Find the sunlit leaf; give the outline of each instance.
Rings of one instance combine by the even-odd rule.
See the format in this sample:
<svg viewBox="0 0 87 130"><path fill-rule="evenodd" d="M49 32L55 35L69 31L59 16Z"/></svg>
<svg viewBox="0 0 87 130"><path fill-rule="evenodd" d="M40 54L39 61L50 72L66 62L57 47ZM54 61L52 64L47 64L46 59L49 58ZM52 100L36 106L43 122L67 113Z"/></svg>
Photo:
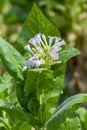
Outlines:
<svg viewBox="0 0 87 130"><path fill-rule="evenodd" d="M60 52L60 60L63 62L65 62L71 58L75 56L80 54L80 51L78 49L74 48L67 48L69 49L65 49L65 50Z"/></svg>
<svg viewBox="0 0 87 130"><path fill-rule="evenodd" d="M23 55L24 53L24 46L28 43L29 39L33 37L35 34L40 33L45 34L46 36L50 35L51 36L60 36L59 32L56 28L43 14L38 7L34 4L33 8L32 8L31 12L25 22L19 34L18 42L17 44L17 48Z"/></svg>
<svg viewBox="0 0 87 130"><path fill-rule="evenodd" d="M14 81L12 77L7 73L9 72L5 72L1 78L0 79L0 93L4 91L8 88L12 86L13 85L13 81Z"/></svg>
<svg viewBox="0 0 87 130"><path fill-rule="evenodd" d="M74 118L70 118L72 119L67 118L65 122L62 124L61 124L60 128L56 129L59 130L81 130L81 126L80 121L78 117Z"/></svg>
<svg viewBox="0 0 87 130"><path fill-rule="evenodd" d="M14 130L19 129L21 125L23 125L24 122L28 122L26 123L30 125L29 123L31 122L29 121L33 122L31 114L30 116L29 113L25 113L20 107L17 107L12 104L0 99L0 110L2 110L6 112L7 114L7 118L8 116L7 120L9 117L9 123L12 128L12 130Z"/></svg>
<svg viewBox="0 0 87 130"><path fill-rule="evenodd" d="M24 59L23 58L20 53L7 42L1 38L0 39L0 57L3 63L7 70L10 74L12 76L16 79L24 80L23 79L22 69L25 63Z"/></svg>
<svg viewBox="0 0 87 130"><path fill-rule="evenodd" d="M87 94L78 94L74 96L72 96L62 103L57 109L54 115L45 123L45 127L47 130L51 130L55 129L55 130L59 127L58 126L62 125L60 124L63 123L66 119L68 117L74 112L75 112L76 109L79 108L79 107L82 102L86 102L87 100Z"/></svg>

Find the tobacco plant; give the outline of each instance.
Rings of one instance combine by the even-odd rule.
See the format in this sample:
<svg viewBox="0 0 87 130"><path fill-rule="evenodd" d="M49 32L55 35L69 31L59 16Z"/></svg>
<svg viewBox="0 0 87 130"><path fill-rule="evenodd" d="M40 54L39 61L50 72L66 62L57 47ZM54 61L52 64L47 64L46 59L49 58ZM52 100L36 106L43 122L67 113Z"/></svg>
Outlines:
<svg viewBox="0 0 87 130"><path fill-rule="evenodd" d="M1 113L0 122L0 127L7 130L29 130L33 129L38 130L75 130L81 130L80 119L76 116L75 111L80 107L81 103L87 101L87 94L78 94L70 97L63 102L59 106L59 101L60 97L63 93L62 88L63 90L65 72L66 68L66 62L71 58L79 54L80 54L79 50L72 48L67 48L67 44L61 37L59 32L56 28L42 13L38 7L34 3L34 5L20 32L19 31L19 36L16 43L16 49L9 43L2 38L0 38L0 57L2 62L6 69L6 71L3 75L0 80L0 92L4 91L13 85L15 86L17 99L15 103L7 102L9 101L5 98L0 99L0 109Z"/></svg>

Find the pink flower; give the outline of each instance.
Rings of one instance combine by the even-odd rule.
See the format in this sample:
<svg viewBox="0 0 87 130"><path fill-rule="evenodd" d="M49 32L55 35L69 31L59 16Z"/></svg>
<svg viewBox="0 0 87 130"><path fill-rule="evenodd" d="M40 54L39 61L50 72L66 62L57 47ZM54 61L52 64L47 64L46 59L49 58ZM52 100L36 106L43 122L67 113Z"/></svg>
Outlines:
<svg viewBox="0 0 87 130"><path fill-rule="evenodd" d="M48 62L50 66L49 67L53 64L53 61L55 61L59 60L59 56L58 51L61 50L61 46L64 45L65 45L65 44L64 40L61 40L61 38L54 36L48 36L48 40L47 40L45 35L43 34L39 34L41 33L37 34L32 38L29 40L29 44L24 47L24 49L28 51L30 54L31 52L31 58L28 59L28 61L26 61L25 69L27 69L29 67L40 67L41 65L48 66Z"/></svg>

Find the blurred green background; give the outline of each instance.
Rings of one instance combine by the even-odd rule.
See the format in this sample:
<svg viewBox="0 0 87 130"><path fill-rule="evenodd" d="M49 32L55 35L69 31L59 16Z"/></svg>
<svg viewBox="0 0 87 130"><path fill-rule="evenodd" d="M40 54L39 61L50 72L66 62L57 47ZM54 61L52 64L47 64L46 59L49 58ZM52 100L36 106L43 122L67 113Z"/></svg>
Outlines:
<svg viewBox="0 0 87 130"><path fill-rule="evenodd" d="M77 48L81 51L81 55L71 59L67 64L67 68L65 82L64 90L66 95L69 94L77 93L82 92L87 92L87 44L87 0L0 0L0 36L1 36L11 43L15 48L16 46L16 41L18 36L18 32L19 32L25 20L29 14L34 3L36 3L38 6L49 20L58 28L60 32L62 37L66 42L68 47L69 47L73 46ZM2 68L0 73L2 74L4 71L4 69L1 64L1 66Z"/></svg>

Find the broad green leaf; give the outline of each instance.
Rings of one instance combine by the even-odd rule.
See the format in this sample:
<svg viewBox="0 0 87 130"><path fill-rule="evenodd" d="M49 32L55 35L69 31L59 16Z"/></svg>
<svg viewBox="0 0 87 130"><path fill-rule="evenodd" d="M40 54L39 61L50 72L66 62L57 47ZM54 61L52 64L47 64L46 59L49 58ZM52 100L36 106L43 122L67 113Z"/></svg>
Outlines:
<svg viewBox="0 0 87 130"><path fill-rule="evenodd" d="M79 108L79 107L82 102L86 102L87 100L87 94L78 94L74 96L72 96L65 101L59 106L54 114L45 124L44 128L48 129L46 130L51 130L56 129L54 130L58 129L58 128L61 124L62 123L66 120L66 118L70 116L72 114L73 114L74 111L78 108Z"/></svg>
<svg viewBox="0 0 87 130"><path fill-rule="evenodd" d="M24 54L24 46L28 43L29 39L33 37L35 34L40 33L45 34L46 36L50 35L51 36L60 36L59 32L56 28L43 14L38 7L34 4L33 8L32 8L31 12L28 17L23 26L19 34L18 42L17 47L18 50L23 54Z"/></svg>
<svg viewBox="0 0 87 130"><path fill-rule="evenodd" d="M53 72L52 71L47 69L41 68L40 69L36 68L37 69L31 69L27 71L26 79L25 86L25 90L24 90L26 94L28 94L32 92L32 91L36 91L38 88L38 90L41 95L43 89L44 92L45 91L47 90L45 89L50 89L48 88L50 84L52 86L51 84L53 79Z"/></svg>
<svg viewBox="0 0 87 130"><path fill-rule="evenodd" d="M27 124L31 125L28 123L32 122L33 124L33 120L32 117L29 113L25 113L20 107L17 107L12 104L0 99L0 110L2 110L6 112L9 117L9 123L12 128L12 130L16 130L20 128L21 125L25 122L27 122Z"/></svg>
<svg viewBox="0 0 87 130"><path fill-rule="evenodd" d="M14 103L18 102L16 95L16 85L15 81L11 75L6 71L0 78L0 97L4 99L4 98L10 102ZM2 95L3 93L3 97Z"/></svg>
<svg viewBox="0 0 87 130"><path fill-rule="evenodd" d="M78 49L71 47L73 48L69 48L62 51L60 51L60 57L59 55L60 61L64 62L68 62L66 61L73 57L81 53L80 52Z"/></svg>
<svg viewBox="0 0 87 130"><path fill-rule="evenodd" d="M28 122L24 121L20 127L19 130L32 130L32 128L29 124Z"/></svg>
<svg viewBox="0 0 87 130"><path fill-rule="evenodd" d="M56 108L57 103L59 99L60 95L61 94L63 85L64 77L65 76L61 75L60 76L53 79L54 80L56 81L53 83L53 88L50 88L47 92L47 94L46 92L43 96L42 94L43 100L43 107L44 105L43 114L43 122L45 123L51 116L54 112Z"/></svg>
<svg viewBox="0 0 87 130"><path fill-rule="evenodd" d="M23 68L25 62L23 58L19 52L7 42L1 38L0 39L0 57L3 63L10 75L16 79L17 79L23 80L22 68Z"/></svg>
<svg viewBox="0 0 87 130"><path fill-rule="evenodd" d="M24 83L18 83L16 87L16 94L19 102L23 108L27 109L27 105L29 100L28 96L25 96L24 87Z"/></svg>
<svg viewBox="0 0 87 130"><path fill-rule="evenodd" d="M0 93L4 91L10 87L14 85L13 84L14 79L10 76L8 72L5 72L1 78L0 79Z"/></svg>
<svg viewBox="0 0 87 130"><path fill-rule="evenodd" d="M81 130L81 126L80 121L78 117L74 117L76 118L70 118L72 119L67 118L65 122L62 124L61 124L60 128L56 129L59 130Z"/></svg>
<svg viewBox="0 0 87 130"><path fill-rule="evenodd" d="M43 109L42 107L45 102L44 103L44 98L46 97L43 97L43 93L44 95L48 93L47 92L51 91L51 94L53 89L55 89L53 85L54 81L53 80L53 72L49 70L40 68L41 69L32 69L27 71L26 81L25 84L24 89L25 95L29 97L29 101L27 106L28 106L29 111L34 115L35 115L35 112L38 117L39 122L42 117L41 113L44 113L44 110L41 109ZM52 94L50 95L52 96ZM57 97L57 94L56 95ZM43 115L44 117L44 114Z"/></svg>
<svg viewBox="0 0 87 130"><path fill-rule="evenodd" d="M23 93L23 88L21 93L22 97L20 94L20 98L18 93L18 96L20 99L22 106L23 104L22 98L23 100L25 95L25 97L28 97L28 101L29 101L28 105L27 105L29 110L34 114L34 112L35 108L40 110L36 110L37 112L37 115L40 116L40 114L38 114L38 112L43 111L42 112L43 117L42 121L43 120L42 122L46 122L53 113L55 109L55 107L58 101L59 95L60 95L63 84L65 71L64 72L65 65L64 67L62 63L61 65L54 69L54 66L52 69L54 70L54 74L53 71L45 69L40 68L39 70L39 68L35 69L31 69L27 71L25 84L24 89L25 94L23 94L22 94ZM37 107L36 102L38 103L39 100L40 103L38 107ZM42 108L38 108L39 106ZM56 75L59 74L58 76ZM40 119L40 117L38 118ZM18 87L17 88L18 90ZM37 100L34 100L35 99Z"/></svg>

